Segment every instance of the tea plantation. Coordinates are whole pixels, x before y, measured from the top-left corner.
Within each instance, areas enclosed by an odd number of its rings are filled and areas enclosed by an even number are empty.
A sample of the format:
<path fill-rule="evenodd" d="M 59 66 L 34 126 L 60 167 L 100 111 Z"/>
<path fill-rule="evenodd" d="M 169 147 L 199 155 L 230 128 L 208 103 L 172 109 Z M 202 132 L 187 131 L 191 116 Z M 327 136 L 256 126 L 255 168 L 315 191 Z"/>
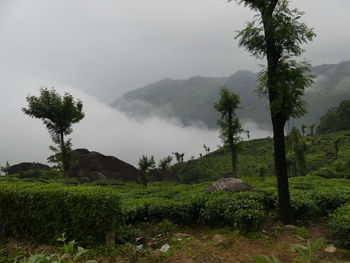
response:
<path fill-rule="evenodd" d="M 53 244 L 59 236 L 65 233 L 67 240 L 74 240 L 87 247 L 95 247 L 105 244 L 105 233 L 115 233 L 117 244 L 134 243 L 137 236 L 146 234 L 142 231 L 142 224 L 155 225 L 162 223 L 193 229 L 230 227 L 244 236 L 253 233 L 260 233 L 267 223 L 278 225 L 277 216 L 278 202 L 276 184 L 276 179 L 273 175 L 272 162 L 272 139 L 261 139 L 241 143 L 241 151 L 239 159 L 239 174 L 241 179 L 253 186 L 252 191 L 238 193 L 218 192 L 206 192 L 207 187 L 222 174 L 229 173 L 230 169 L 229 155 L 222 151 L 216 151 L 198 159 L 176 164 L 170 169 L 180 177 L 181 183 L 158 182 L 150 183 L 147 187 L 134 183 L 125 183 L 114 180 L 102 180 L 78 186 L 75 180 L 65 181 L 58 172 L 35 172 L 5 177 L 0 180 L 0 233 L 2 237 L 17 240 L 25 239 L 34 242 Z M 330 232 L 335 245 L 346 249 L 350 248 L 350 180 L 346 179 L 350 173 L 349 167 L 350 155 L 350 131 L 323 135 L 307 136 L 308 149 L 307 154 L 307 176 L 290 177 L 291 200 L 293 213 L 297 226 L 312 226 L 321 221 Z M 336 158 L 333 147 L 335 139 L 342 141 Z M 267 173 L 259 174 L 261 165 L 268 166 Z"/>

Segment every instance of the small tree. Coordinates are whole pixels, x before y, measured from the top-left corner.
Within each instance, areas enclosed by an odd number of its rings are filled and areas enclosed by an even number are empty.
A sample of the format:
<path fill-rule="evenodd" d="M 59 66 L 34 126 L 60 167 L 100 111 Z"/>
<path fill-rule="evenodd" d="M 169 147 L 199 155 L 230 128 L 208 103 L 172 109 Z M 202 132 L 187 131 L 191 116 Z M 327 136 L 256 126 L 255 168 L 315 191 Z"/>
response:
<path fill-rule="evenodd" d="M 236 111 L 240 103 L 240 99 L 238 95 L 226 88 L 222 88 L 220 91 L 220 96 L 218 102 L 216 102 L 214 106 L 217 111 L 221 114 L 221 118 L 218 121 L 218 125 L 220 128 L 220 137 L 223 141 L 224 145 L 229 147 L 231 155 L 232 173 L 232 177 L 237 177 L 237 167 L 238 143 L 241 139 L 238 135 L 243 132 L 241 125 L 238 118 L 236 116 Z"/>
<path fill-rule="evenodd" d="M 210 148 L 204 144 L 203 143 L 203 147 L 205 151 L 205 154 L 209 154 L 210 152 Z"/>
<path fill-rule="evenodd" d="M 6 161 L 6 163 L 5 167 L 1 167 L 0 170 L 0 171 L 4 173 L 6 177 L 8 175 L 8 171 L 10 167 L 10 165 L 8 161 Z"/>
<path fill-rule="evenodd" d="M 143 185 L 146 186 L 147 186 L 148 182 L 148 176 L 149 172 L 155 168 L 155 161 L 153 156 L 152 155 L 149 159 L 147 156 L 142 155 L 138 162 L 140 176 L 141 180 L 140 180 Z"/>
<path fill-rule="evenodd" d="M 305 136 L 306 132 L 307 125 L 303 124 L 301 126 L 302 135 Z"/>
<path fill-rule="evenodd" d="M 338 159 L 339 147 L 339 143 L 341 142 L 341 138 L 337 138 L 334 142 L 334 147 L 335 157 L 336 161 Z"/>
<path fill-rule="evenodd" d="M 171 153 L 174 155 L 176 160 L 178 163 L 182 163 L 184 160 L 184 153 L 175 152 Z"/>
<path fill-rule="evenodd" d="M 42 88 L 40 91 L 40 96 L 27 96 L 28 107 L 22 109 L 24 113 L 34 118 L 41 119 L 47 128 L 54 143 L 58 145 L 58 147 L 51 146 L 50 149 L 54 151 L 54 155 L 48 158 L 49 161 L 58 163 L 59 166 L 63 171 L 66 176 L 72 162 L 71 143 L 70 139 L 65 142 L 65 136 L 72 132 L 72 124 L 76 123 L 84 118 L 84 114 L 82 110 L 83 106 L 81 100 L 76 100 L 68 93 L 66 93 L 62 96 L 58 94 L 54 88 L 50 90 L 46 88 Z"/>
<path fill-rule="evenodd" d="M 302 176 L 306 175 L 307 168 L 306 157 L 306 153 L 307 149 L 308 149 L 306 140 L 303 138 L 300 132 L 297 128 L 293 127 L 290 132 L 286 138 L 286 147 L 289 152 L 287 156 L 288 161 L 288 165 L 293 168 L 294 176 L 298 175 Z"/>
<path fill-rule="evenodd" d="M 313 124 L 309 126 L 310 130 L 310 135 L 313 136 L 314 134 L 314 130 L 316 126 L 317 125 Z"/>
<path fill-rule="evenodd" d="M 159 163 L 158 168 L 163 172 L 167 170 L 170 166 L 171 163 L 173 159 L 170 155 L 160 160 Z"/>

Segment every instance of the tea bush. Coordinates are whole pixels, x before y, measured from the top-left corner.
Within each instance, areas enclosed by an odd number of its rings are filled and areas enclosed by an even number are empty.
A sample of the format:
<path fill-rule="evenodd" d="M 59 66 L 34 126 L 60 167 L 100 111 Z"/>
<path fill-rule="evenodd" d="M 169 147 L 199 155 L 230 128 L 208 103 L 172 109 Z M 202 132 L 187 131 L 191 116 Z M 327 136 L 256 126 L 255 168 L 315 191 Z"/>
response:
<path fill-rule="evenodd" d="M 200 220 L 209 223 L 221 223 L 219 224 L 227 223 L 231 224 L 243 232 L 259 230 L 264 220 L 265 214 L 263 203 L 264 196 L 260 193 L 256 192 L 228 193 L 224 192 L 214 192 L 209 194 L 200 213 Z"/>
<path fill-rule="evenodd" d="M 332 229 L 338 241 L 339 245 L 345 247 L 350 248 L 350 203 L 347 204 L 337 209 L 330 217 L 330 226 Z"/>
<path fill-rule="evenodd" d="M 24 237 L 43 242 L 53 242 L 60 234 L 65 233 L 69 239 L 76 240 L 84 244 L 99 243 L 103 242 L 107 231 L 115 230 L 119 227 L 121 220 L 121 213 L 120 198 L 115 192 L 108 188 L 80 186 L 69 187 L 62 184 L 40 184 L 26 183 L 6 184 L 0 183 L 0 224 L 4 229 L 7 236 Z"/>

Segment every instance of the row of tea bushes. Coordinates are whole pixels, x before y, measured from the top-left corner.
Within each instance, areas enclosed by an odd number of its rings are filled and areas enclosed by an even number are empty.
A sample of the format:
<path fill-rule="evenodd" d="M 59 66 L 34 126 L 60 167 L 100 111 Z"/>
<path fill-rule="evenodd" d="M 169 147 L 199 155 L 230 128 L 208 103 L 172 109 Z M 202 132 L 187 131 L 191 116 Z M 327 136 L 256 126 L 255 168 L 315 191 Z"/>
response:
<path fill-rule="evenodd" d="M 121 223 L 121 210 L 120 199 L 117 193 L 111 189 L 100 187 L 78 186 L 72 186 L 68 187 L 61 184 L 37 184 L 16 182 L 18 183 L 0 183 L 0 225 L 4 236 L 23 237 L 33 239 L 40 242 L 52 242 L 64 232 L 69 240 L 77 240 L 84 244 L 99 243 L 104 243 L 106 232 L 115 231 Z"/>

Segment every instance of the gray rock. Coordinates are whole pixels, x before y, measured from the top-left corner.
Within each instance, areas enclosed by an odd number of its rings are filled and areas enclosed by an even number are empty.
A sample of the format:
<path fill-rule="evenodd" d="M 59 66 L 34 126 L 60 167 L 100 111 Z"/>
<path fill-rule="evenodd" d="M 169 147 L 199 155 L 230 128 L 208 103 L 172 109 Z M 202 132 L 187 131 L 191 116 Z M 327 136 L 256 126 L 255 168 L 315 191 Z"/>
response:
<path fill-rule="evenodd" d="M 331 245 L 327 247 L 324 249 L 325 252 L 330 253 L 334 253 L 338 250 L 337 249 L 335 246 Z"/>
<path fill-rule="evenodd" d="M 237 192 L 248 191 L 252 189 L 252 187 L 248 184 L 241 180 L 236 178 L 224 178 L 226 179 L 222 179 L 214 183 L 210 186 L 208 187 L 207 191 L 213 191 L 217 190 L 224 191 L 233 192 Z"/>
<path fill-rule="evenodd" d="M 117 179 L 123 181 L 137 181 L 139 176 L 138 170 L 133 166 L 115 157 L 111 156 L 107 156 L 97 152 L 91 152 L 86 149 L 78 149 L 73 151 L 76 160 L 69 170 L 67 175 L 70 177 L 77 178 L 79 182 L 87 182 L 102 179 Z"/>
<path fill-rule="evenodd" d="M 31 170 L 49 170 L 52 169 L 48 166 L 44 164 L 38 163 L 33 162 L 33 163 L 28 162 L 24 162 L 14 165 L 10 166 L 7 170 L 7 173 L 10 175 L 19 173 Z"/>

